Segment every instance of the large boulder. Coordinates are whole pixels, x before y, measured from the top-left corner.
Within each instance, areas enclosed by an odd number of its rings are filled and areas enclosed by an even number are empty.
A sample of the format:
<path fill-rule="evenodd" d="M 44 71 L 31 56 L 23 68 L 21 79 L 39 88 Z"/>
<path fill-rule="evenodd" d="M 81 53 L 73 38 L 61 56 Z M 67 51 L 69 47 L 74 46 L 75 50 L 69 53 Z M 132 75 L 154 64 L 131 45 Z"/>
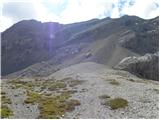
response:
<path fill-rule="evenodd" d="M 133 56 L 131 57 L 127 57 L 123 59 L 123 60 L 119 62 L 119 64 L 114 67 L 116 69 L 125 70 L 138 76 L 143 78 L 157 80 L 158 82 L 159 78 L 159 63 L 158 59 L 159 59 L 158 53 L 154 53 L 156 54 L 145 54 L 144 56 L 138 57 Z"/>

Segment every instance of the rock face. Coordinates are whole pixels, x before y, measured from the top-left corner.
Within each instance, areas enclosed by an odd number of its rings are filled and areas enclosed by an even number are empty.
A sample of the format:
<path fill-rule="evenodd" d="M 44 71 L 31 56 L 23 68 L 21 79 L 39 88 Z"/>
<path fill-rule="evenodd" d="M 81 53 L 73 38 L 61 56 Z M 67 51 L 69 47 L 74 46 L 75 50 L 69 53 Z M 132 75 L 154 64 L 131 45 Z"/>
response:
<path fill-rule="evenodd" d="M 132 27 L 132 28 L 135 32 L 133 36 L 129 39 L 125 39 L 127 38 L 121 40 L 120 42 L 121 46 L 122 46 L 132 51 L 133 52 L 137 53 L 141 55 L 143 55 L 147 53 L 154 53 L 158 51 L 159 49 L 159 47 L 157 43 L 158 43 L 159 39 L 159 28 L 155 26 L 159 26 L 159 24 L 158 17 L 154 19 L 151 19 L 149 23 L 145 21 L 142 21 L 144 22 L 138 20 L 135 22 L 134 23 L 132 19 L 128 19 L 128 26 Z M 125 34 L 127 34 L 131 32 L 132 31 L 127 31 L 129 32 Z M 135 24 L 133 27 L 132 24 L 135 23 Z"/>
<path fill-rule="evenodd" d="M 18 70 L 23 69 L 28 66 L 49 58 L 54 54 L 52 44 L 54 35 L 61 27 L 62 29 L 62 25 L 57 23 L 44 23 L 42 24 L 41 22 L 34 20 L 24 20 L 14 25 L 10 28 L 3 32 L 1 36 L 2 36 L 2 75 L 3 75 L 14 72 Z"/>
<path fill-rule="evenodd" d="M 125 70 L 137 75 L 138 76 L 149 79 L 158 80 L 159 80 L 159 62 L 158 53 L 154 53 L 156 54 L 147 54 L 143 56 L 139 57 L 127 57 L 125 58 L 117 65 L 114 67 L 117 69 Z"/>

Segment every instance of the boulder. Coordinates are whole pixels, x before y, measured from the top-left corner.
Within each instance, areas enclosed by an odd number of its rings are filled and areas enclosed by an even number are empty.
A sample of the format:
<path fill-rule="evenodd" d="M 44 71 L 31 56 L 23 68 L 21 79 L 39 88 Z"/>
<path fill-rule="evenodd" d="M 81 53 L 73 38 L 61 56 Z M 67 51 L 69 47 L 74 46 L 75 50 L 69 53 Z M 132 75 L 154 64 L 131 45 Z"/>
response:
<path fill-rule="evenodd" d="M 144 56 L 138 57 L 132 56 L 134 57 L 127 57 L 121 60 L 114 68 L 117 69 L 128 71 L 131 73 L 132 73 L 140 77 L 147 79 L 159 80 L 159 63 L 158 59 L 159 59 L 158 53 L 153 53 L 155 54 L 145 54 Z"/>

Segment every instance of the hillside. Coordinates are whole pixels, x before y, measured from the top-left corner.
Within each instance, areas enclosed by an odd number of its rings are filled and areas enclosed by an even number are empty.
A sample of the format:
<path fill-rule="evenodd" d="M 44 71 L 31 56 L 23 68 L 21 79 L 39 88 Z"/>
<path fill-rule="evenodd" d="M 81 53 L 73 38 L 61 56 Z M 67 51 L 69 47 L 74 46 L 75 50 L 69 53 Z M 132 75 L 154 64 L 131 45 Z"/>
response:
<path fill-rule="evenodd" d="M 6 31 L 2 33 L 2 75 L 8 75 L 9 77 L 26 76 L 47 76 L 52 73 L 58 70 L 74 64 L 87 61 L 91 61 L 107 65 L 113 67 L 119 63 L 123 59 L 130 56 L 134 56 L 138 57 L 143 55 L 147 53 L 153 53 L 158 52 L 158 38 L 159 28 L 158 30 L 159 19 L 158 17 L 150 20 L 144 20 L 135 16 L 124 16 L 117 19 L 113 19 L 107 18 L 99 20 L 100 19 L 94 19 L 89 21 L 77 23 L 63 25 L 58 23 L 42 23 L 34 20 L 26 21 L 22 21 L 14 25 Z"/>
<path fill-rule="evenodd" d="M 95 118 L 102 119 L 132 118 L 143 119 L 158 119 L 158 81 L 147 80 L 141 79 L 127 72 L 119 70 L 114 70 L 104 65 L 91 62 L 86 62 L 84 63 L 76 64 L 56 72 L 47 77 L 39 78 L 37 77 L 13 79 L 2 79 L 2 87 L 3 95 L 11 102 L 4 101 L 3 105 L 8 104 L 9 108 L 13 111 L 13 115 L 8 118 L 23 118 L 27 119 L 40 118 L 46 119 L 47 118 L 54 118 L 77 119 L 81 118 L 86 119 L 86 118 L 95 119 Z M 110 104 L 111 101 L 117 99 L 117 106 Z M 118 106 L 121 104 L 122 99 L 122 105 Z M 52 104 L 51 99 L 53 102 Z"/>

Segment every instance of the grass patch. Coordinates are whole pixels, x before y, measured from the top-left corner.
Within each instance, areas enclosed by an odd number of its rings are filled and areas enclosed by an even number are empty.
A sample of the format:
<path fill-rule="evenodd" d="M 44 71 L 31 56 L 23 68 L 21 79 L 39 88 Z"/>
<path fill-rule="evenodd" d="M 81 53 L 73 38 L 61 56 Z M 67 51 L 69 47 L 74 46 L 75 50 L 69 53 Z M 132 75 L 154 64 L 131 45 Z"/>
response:
<path fill-rule="evenodd" d="M 74 90 L 69 90 L 68 91 L 66 82 L 70 84 L 68 85 L 74 86 L 78 85 L 82 83 L 83 82 L 78 80 L 70 81 L 65 81 L 57 80 L 59 81 L 53 80 L 35 80 L 33 81 L 23 82 L 15 81 L 13 82 L 12 80 L 12 84 L 17 85 L 22 85 L 24 89 L 25 87 L 27 91 L 27 97 L 25 101 L 24 99 L 24 103 L 29 104 L 38 104 L 39 112 L 40 110 L 40 116 L 37 118 L 46 119 L 52 119 L 61 118 L 67 111 L 71 111 L 74 110 L 75 106 L 81 105 L 80 104 L 79 100 L 69 99 L 73 93 L 78 92 Z M 36 91 L 38 90 L 34 88 L 37 87 L 42 91 L 45 89 L 51 91 L 48 93 L 42 93 L 44 92 L 39 93 L 39 91 L 37 92 L 33 91 L 36 90 Z M 33 88 L 32 90 L 28 89 L 26 88 Z"/>
<path fill-rule="evenodd" d="M 107 99 L 111 97 L 107 95 L 106 95 L 102 95 L 98 97 L 101 99 Z"/>
<path fill-rule="evenodd" d="M 40 116 L 37 118 L 46 119 L 54 119 L 61 118 L 65 113 L 65 112 L 69 111 L 74 110 L 75 106 L 81 105 L 79 104 L 81 103 L 77 100 L 69 100 L 69 99 L 71 96 L 72 95 L 68 92 L 64 92 L 59 95 L 54 95 L 48 96 L 36 93 L 37 92 L 28 92 L 27 94 L 28 98 L 25 101 L 25 103 L 29 104 L 38 103 L 38 105 L 40 112 Z"/>
<path fill-rule="evenodd" d="M 67 105 L 66 103 L 65 105 L 65 100 L 69 98 L 71 96 L 68 94 L 63 94 L 56 96 L 52 96 L 48 97 L 46 96 L 41 98 L 41 100 L 39 102 L 40 115 L 39 118 L 44 119 L 55 119 L 59 118 L 63 115 L 64 115 L 65 112 L 68 106 Z"/>
<path fill-rule="evenodd" d="M 48 90 L 52 91 L 57 90 L 62 88 L 66 88 L 66 84 L 62 82 L 58 82 L 57 80 L 57 82 L 53 82 L 48 88 Z"/>
<path fill-rule="evenodd" d="M 117 81 L 113 79 L 112 81 L 111 79 L 109 83 L 113 85 L 116 85 L 117 86 L 121 84 Z"/>
<path fill-rule="evenodd" d="M 63 115 L 64 117 L 65 112 L 74 110 L 75 106 L 81 105 L 79 104 L 81 103 L 77 100 L 69 100 L 70 96 L 71 97 L 69 93 L 62 93 L 61 95 L 46 97 L 46 96 L 41 99 L 39 103 L 40 114 L 39 118 L 44 119 L 57 119 L 62 117 Z"/>
<path fill-rule="evenodd" d="M 2 104 L 11 104 L 11 99 L 7 97 L 4 95 L 2 95 L 1 98 Z"/>
<path fill-rule="evenodd" d="M 13 115 L 13 111 L 7 106 L 5 105 L 6 106 L 1 106 L 1 111 L 0 109 L 1 114 L 1 118 L 8 118 Z"/>
<path fill-rule="evenodd" d="M 23 81 L 19 80 L 21 79 L 18 79 L 14 80 L 7 82 L 11 84 L 15 86 L 12 87 L 12 89 L 16 89 L 26 86 L 27 82 Z"/>
<path fill-rule="evenodd" d="M 24 102 L 27 104 L 32 104 L 39 101 L 39 100 L 41 96 L 39 93 L 35 92 L 33 92 L 27 91 L 27 96 L 28 96 L 26 100 Z"/>
<path fill-rule="evenodd" d="M 23 81 L 23 79 L 21 80 L 22 79 L 17 79 L 15 80 L 9 81 L 10 84 L 14 85 L 14 88 L 12 89 L 17 89 L 22 87 L 23 88 L 28 89 L 26 90 L 31 90 L 32 88 L 32 90 L 36 87 L 40 87 L 42 83 L 42 81 L 33 81 L 35 80 L 31 81 Z"/>
<path fill-rule="evenodd" d="M 16 84 L 26 84 L 28 82 L 22 81 L 19 79 L 14 79 L 16 80 L 12 80 L 7 83 Z"/>
<path fill-rule="evenodd" d="M 115 99 L 110 99 L 109 102 L 108 100 L 106 104 L 110 106 L 112 109 L 116 109 L 123 108 L 127 106 L 128 106 L 128 101 L 122 98 L 113 98 Z"/>

